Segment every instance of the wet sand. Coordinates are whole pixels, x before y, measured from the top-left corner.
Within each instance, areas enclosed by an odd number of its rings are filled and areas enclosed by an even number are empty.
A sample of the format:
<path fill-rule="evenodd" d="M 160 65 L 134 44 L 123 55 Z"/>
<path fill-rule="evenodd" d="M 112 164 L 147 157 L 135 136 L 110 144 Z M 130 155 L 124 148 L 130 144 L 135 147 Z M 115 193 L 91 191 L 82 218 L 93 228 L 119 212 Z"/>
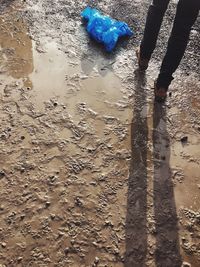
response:
<path fill-rule="evenodd" d="M 159 69 L 161 55 L 162 35 L 169 31 L 171 14 L 175 8 L 172 2 L 162 30 L 157 50 L 145 75 L 137 71 L 137 59 L 134 51 L 140 40 L 144 23 L 143 16 L 146 12 L 148 3 L 119 1 L 100 1 L 96 5 L 108 14 L 127 21 L 137 33 L 135 38 L 121 42 L 114 53 L 107 55 L 102 48 L 89 39 L 79 16 L 80 12 L 86 5 L 86 1 L 77 2 L 73 1 L 28 1 L 2 1 L 0 12 L 0 149 L 0 267 L 33 266 L 106 267 L 138 267 L 149 266 L 174 267 L 185 266 L 200 267 L 200 212 L 199 207 L 200 175 L 200 104 L 200 84 L 197 63 L 199 59 L 195 42 L 191 41 L 185 58 L 176 74 L 176 78 L 170 89 L 171 95 L 163 107 L 154 103 L 152 85 Z M 133 14 L 126 13 L 127 3 L 132 7 Z M 198 26 L 194 25 L 194 31 L 198 32 Z M 190 61 L 195 57 L 193 68 Z"/>

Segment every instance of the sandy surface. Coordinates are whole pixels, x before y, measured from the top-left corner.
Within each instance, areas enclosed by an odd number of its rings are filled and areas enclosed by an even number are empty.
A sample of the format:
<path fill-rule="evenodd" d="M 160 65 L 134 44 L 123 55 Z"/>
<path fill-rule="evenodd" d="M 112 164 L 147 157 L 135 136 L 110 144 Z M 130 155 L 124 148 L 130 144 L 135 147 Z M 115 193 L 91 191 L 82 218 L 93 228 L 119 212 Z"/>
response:
<path fill-rule="evenodd" d="M 170 89 L 170 95 L 164 106 L 154 103 L 152 86 L 160 65 L 175 12 L 176 1 L 172 1 L 165 18 L 156 50 L 146 74 L 140 73 L 137 69 L 135 50 L 141 39 L 148 1 L 109 0 L 105 1 L 41 0 L 12 1 L 0 0 L 0 197 L 0 267 L 96 267 L 182 267 L 200 267 L 200 128 L 199 31 L 199 18 L 192 31 L 188 49 Z M 90 40 L 80 19 L 80 13 L 87 4 L 97 7 L 107 14 L 126 21 L 137 34 L 134 38 L 120 42 L 116 50 L 110 55 L 106 54 L 101 47 Z"/>

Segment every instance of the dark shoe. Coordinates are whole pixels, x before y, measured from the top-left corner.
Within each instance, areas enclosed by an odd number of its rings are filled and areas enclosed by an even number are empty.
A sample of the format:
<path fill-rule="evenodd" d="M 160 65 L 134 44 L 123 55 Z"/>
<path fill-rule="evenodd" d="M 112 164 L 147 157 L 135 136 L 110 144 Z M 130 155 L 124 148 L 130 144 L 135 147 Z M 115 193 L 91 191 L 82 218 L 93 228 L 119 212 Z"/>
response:
<path fill-rule="evenodd" d="M 140 48 L 139 47 L 136 51 L 136 55 L 138 60 L 139 69 L 142 71 L 144 71 L 148 68 L 149 60 L 144 58 L 141 58 L 140 52 Z"/>
<path fill-rule="evenodd" d="M 164 103 L 167 97 L 167 92 L 168 88 L 161 87 L 157 87 L 156 80 L 154 84 L 154 89 L 155 101 L 159 102 L 160 103 Z"/>

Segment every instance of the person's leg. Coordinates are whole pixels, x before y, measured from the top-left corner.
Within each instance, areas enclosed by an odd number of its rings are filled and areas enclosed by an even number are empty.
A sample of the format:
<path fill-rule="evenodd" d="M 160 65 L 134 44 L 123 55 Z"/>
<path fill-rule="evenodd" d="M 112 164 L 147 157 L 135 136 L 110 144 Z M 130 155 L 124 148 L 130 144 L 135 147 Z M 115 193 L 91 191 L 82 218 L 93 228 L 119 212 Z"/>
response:
<path fill-rule="evenodd" d="M 171 35 L 169 39 L 168 46 L 166 54 L 162 63 L 161 69 L 156 84 L 156 88 L 164 88 L 167 90 L 173 78 L 172 76 L 178 67 L 186 49 L 189 38 L 190 32 L 193 25 L 197 18 L 199 12 L 200 6 L 200 0 L 179 0 L 175 19 Z"/>
<path fill-rule="evenodd" d="M 147 16 L 145 28 L 143 38 L 140 47 L 140 57 L 149 60 L 155 48 L 158 36 L 163 19 L 166 10 L 168 6 L 170 0 L 153 0 L 153 3 L 150 5 Z"/>

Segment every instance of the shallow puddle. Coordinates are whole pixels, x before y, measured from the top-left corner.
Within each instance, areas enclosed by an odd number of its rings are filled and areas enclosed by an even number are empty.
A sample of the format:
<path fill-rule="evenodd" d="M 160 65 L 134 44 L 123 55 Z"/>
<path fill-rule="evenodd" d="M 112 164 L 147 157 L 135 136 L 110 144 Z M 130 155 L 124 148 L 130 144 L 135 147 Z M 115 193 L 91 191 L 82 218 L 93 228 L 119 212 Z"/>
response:
<path fill-rule="evenodd" d="M 120 113 L 120 102 L 123 98 L 123 95 L 121 91 L 122 87 L 120 80 L 113 72 L 109 71 L 103 76 L 96 72 L 95 68 L 90 68 L 91 72 L 89 76 L 85 74 L 85 70 L 83 68 L 82 62 L 74 58 L 74 63 L 72 59 L 67 57 L 63 52 L 59 50 L 55 42 L 50 41 L 46 41 L 46 45 L 44 47 L 44 53 L 40 53 L 35 49 L 35 45 L 33 45 L 33 63 L 34 69 L 33 73 L 29 76 L 32 83 L 32 100 L 36 107 L 40 108 L 44 107 L 44 103 L 52 99 L 57 99 L 60 103 L 65 104 L 70 115 L 75 119 L 80 117 L 80 113 L 78 113 L 78 105 L 82 106 L 82 112 L 87 109 L 92 114 L 95 116 L 99 115 L 104 117 L 104 115 L 117 117 L 120 116 L 121 118 L 127 116 L 127 111 L 122 110 Z M 87 69 L 89 64 L 93 64 L 89 61 L 85 62 Z"/>
<path fill-rule="evenodd" d="M 6 72 L 14 78 L 19 79 L 27 78 L 30 73 L 32 73 L 33 69 L 32 43 L 28 33 L 28 29 L 21 16 L 16 15 L 15 9 L 11 10 L 8 15 L 0 16 L 0 50 L 1 68 L 1 72 Z"/>

